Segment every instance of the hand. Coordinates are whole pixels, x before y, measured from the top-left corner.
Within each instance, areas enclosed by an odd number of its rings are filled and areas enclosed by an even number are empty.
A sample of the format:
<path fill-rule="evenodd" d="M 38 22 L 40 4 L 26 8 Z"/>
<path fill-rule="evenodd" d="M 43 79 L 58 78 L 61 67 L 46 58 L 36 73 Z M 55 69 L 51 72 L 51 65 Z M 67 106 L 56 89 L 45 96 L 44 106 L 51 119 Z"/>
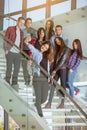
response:
<path fill-rule="evenodd" d="M 50 79 L 49 84 L 52 85 L 53 85 L 53 81 L 54 80 Z"/>
<path fill-rule="evenodd" d="M 31 67 L 32 64 L 32 60 L 29 60 L 28 63 Z"/>
<path fill-rule="evenodd" d="M 5 54 L 8 54 L 8 50 L 7 51 L 6 49 Z"/>
<path fill-rule="evenodd" d="M 24 43 L 28 45 L 29 44 L 27 38 L 26 40 L 25 38 Z"/>
<path fill-rule="evenodd" d="M 55 76 L 56 72 L 55 70 L 54 70 L 51 75 L 54 76 Z"/>
<path fill-rule="evenodd" d="M 69 73 L 72 73 L 74 71 L 71 69 L 70 68 Z"/>
<path fill-rule="evenodd" d="M 28 45 L 29 43 L 30 41 L 31 43 L 31 37 L 28 36 L 24 41 L 24 43 Z"/>

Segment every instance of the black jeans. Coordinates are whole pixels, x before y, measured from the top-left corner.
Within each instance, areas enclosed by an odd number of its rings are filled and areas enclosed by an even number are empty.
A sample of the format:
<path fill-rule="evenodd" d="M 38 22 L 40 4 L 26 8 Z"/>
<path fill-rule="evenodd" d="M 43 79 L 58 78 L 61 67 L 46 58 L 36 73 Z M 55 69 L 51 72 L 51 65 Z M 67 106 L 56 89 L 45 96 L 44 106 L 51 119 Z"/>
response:
<path fill-rule="evenodd" d="M 9 52 L 8 54 L 6 54 L 6 77 L 5 78 L 6 78 L 6 80 L 8 83 L 12 85 L 16 85 L 18 83 L 18 73 L 19 73 L 19 69 L 20 69 L 20 58 L 21 58 L 21 55 L 18 53 Z M 12 81 L 11 81 L 11 77 L 12 77 Z M 13 67 L 15 68 L 12 70 Z M 12 71 L 14 71 L 12 72 Z"/>
<path fill-rule="evenodd" d="M 34 88 L 36 99 L 36 104 L 35 102 L 37 110 L 39 115 L 43 115 L 42 108 L 41 109 L 41 104 L 45 102 L 47 99 L 49 86 L 48 88 L 48 82 L 47 77 L 46 77 L 41 73 L 39 77 L 37 74 L 34 74 L 33 81 Z"/>
<path fill-rule="evenodd" d="M 54 78 L 57 82 L 60 77 L 61 86 L 66 90 L 67 81 L 68 69 L 66 68 L 64 69 L 62 69 L 58 70 L 58 71 L 54 77 Z M 50 89 L 50 91 L 48 103 L 50 103 L 51 105 L 52 101 L 54 95 L 55 87 L 57 87 L 53 84 Z M 63 92 L 61 90 L 58 90 L 61 94 L 63 98 L 65 96 Z"/>
<path fill-rule="evenodd" d="M 22 62 L 23 74 L 25 82 L 25 83 L 29 83 L 30 81 L 30 76 L 28 72 L 27 63 L 28 65 L 28 60 L 26 58 L 22 57 Z"/>

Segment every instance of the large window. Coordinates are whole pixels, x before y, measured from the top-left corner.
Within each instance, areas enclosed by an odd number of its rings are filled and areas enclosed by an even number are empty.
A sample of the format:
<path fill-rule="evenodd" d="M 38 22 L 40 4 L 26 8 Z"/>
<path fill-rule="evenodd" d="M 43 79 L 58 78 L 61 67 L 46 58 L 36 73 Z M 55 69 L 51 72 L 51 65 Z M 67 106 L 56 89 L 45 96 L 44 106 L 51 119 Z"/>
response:
<path fill-rule="evenodd" d="M 47 2 L 47 0 L 4 0 L 5 1 L 4 14 L 13 13 L 11 12 L 21 11 L 23 6 L 22 3 L 23 1 L 26 3 L 24 4 L 28 6 L 26 8 L 26 9 L 31 8 L 31 11 L 27 12 L 26 13 L 26 17 L 31 17 L 33 21 L 33 22 L 38 21 L 45 19 L 47 15 L 45 14 L 47 13 L 46 10 L 47 6 L 45 7 L 44 7 L 46 3 Z M 50 17 L 56 16 L 56 15 L 68 12 L 69 11 L 71 11 L 71 0 L 65 0 L 63 3 L 61 0 L 61 3 L 55 4 L 53 2 L 57 3 L 56 2 L 59 0 L 49 0 L 48 2 L 50 2 L 51 1 L 52 3 L 54 5 L 50 5 L 49 9 L 50 8 L 52 8 L 48 10 L 52 12 L 48 13 L 52 15 Z M 87 6 L 87 0 L 76 0 L 76 7 L 79 8 L 85 6 Z M 14 21 L 7 18 L 5 18 L 4 21 L 4 28 L 2 29 L 6 29 L 8 26 L 16 24 L 15 23 Z M 16 19 L 20 16 L 22 16 L 22 14 L 18 14 L 20 15 L 11 16 Z M 35 6 L 39 6 L 37 5 L 41 5 L 39 9 L 38 7 L 36 10 Z M 33 9 L 35 10 L 32 10 L 32 7 L 35 7 Z M 27 1 L 27 5 L 26 2 L 26 1 Z"/>

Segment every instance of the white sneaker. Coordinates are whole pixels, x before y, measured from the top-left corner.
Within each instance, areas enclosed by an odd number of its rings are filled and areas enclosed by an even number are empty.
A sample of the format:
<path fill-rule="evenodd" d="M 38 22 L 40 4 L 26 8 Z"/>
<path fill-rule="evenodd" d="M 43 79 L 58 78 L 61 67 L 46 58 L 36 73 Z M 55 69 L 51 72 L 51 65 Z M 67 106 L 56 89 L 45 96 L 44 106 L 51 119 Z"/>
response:
<path fill-rule="evenodd" d="M 46 121 L 45 117 L 41 117 L 41 119 L 45 122 L 43 123 L 48 124 L 47 119 Z"/>

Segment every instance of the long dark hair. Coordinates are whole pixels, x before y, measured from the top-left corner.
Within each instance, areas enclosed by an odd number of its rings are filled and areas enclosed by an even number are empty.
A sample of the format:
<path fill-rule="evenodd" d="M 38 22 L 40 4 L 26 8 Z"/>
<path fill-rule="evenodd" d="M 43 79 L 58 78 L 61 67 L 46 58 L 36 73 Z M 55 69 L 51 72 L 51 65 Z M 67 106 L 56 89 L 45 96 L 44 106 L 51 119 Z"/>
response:
<path fill-rule="evenodd" d="M 43 27 L 40 27 L 37 32 L 38 41 L 40 38 L 40 36 L 42 29 L 44 33 L 43 41 L 47 40 L 46 39 L 46 35 L 45 30 Z"/>
<path fill-rule="evenodd" d="M 45 29 L 47 30 L 47 23 L 50 22 L 50 26 L 48 34 L 48 38 L 50 41 L 50 39 L 54 33 L 53 26 L 54 28 L 54 21 L 50 19 L 46 21 Z"/>
<path fill-rule="evenodd" d="M 75 39 L 72 44 L 73 46 L 73 51 L 75 51 L 76 50 L 78 54 L 78 57 L 82 59 L 83 57 L 82 51 L 81 42 L 79 39 Z M 76 43 L 77 47 L 77 49 L 74 48 L 74 44 Z"/>
<path fill-rule="evenodd" d="M 59 55 L 59 58 L 62 54 L 65 47 L 65 45 L 64 40 L 60 37 L 56 37 L 54 41 L 55 45 L 55 56 L 54 56 L 56 60 Z M 61 45 L 58 45 L 56 39 L 58 39 L 60 41 Z"/>
<path fill-rule="evenodd" d="M 50 42 L 51 41 L 47 41 L 43 42 L 41 46 L 47 44 L 49 45 L 49 49 L 43 53 L 43 56 L 46 58 L 51 62 L 53 59 L 52 46 Z"/>

